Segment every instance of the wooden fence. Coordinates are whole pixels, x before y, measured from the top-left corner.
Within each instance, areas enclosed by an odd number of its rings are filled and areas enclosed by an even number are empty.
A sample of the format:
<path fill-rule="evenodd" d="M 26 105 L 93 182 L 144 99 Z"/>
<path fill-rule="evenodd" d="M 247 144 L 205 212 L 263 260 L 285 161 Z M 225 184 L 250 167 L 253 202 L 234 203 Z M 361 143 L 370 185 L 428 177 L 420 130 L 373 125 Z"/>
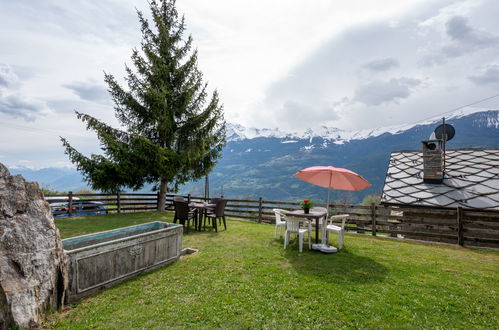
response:
<path fill-rule="evenodd" d="M 331 205 L 331 214 L 350 214 L 345 229 L 363 234 L 434 241 L 470 246 L 478 246 L 499 248 L 499 211 L 488 211 L 459 208 L 412 207 L 373 205 L 369 206 L 353 205 Z M 81 201 L 99 202 L 106 208 L 105 213 L 115 213 L 145 211 L 152 211 L 157 209 L 159 194 L 124 193 L 112 194 L 87 194 L 73 195 L 70 191 L 69 195 L 47 195 L 51 203 L 62 202 L 67 205 L 66 210 L 54 211 L 54 215 L 76 216 L 80 213 L 86 213 L 90 211 L 72 205 L 82 205 Z M 264 223 L 275 223 L 273 208 L 278 208 L 288 210 L 300 209 L 299 202 L 269 201 L 260 198 L 257 200 L 229 199 L 225 211 L 226 216 Z M 166 203 L 168 209 L 173 210 L 173 195 L 167 194 Z M 204 197 L 182 196 L 190 201 L 206 201 Z M 315 204 L 315 206 L 327 206 L 324 204 Z"/>

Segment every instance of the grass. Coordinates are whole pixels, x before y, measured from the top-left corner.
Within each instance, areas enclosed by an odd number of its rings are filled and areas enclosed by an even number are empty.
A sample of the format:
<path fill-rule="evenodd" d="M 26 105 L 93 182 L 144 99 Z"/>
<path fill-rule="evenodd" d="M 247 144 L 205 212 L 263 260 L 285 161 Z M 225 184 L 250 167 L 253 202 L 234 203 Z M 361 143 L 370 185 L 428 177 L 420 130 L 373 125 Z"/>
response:
<path fill-rule="evenodd" d="M 52 314 L 46 326 L 57 328 L 109 328 L 113 329 L 134 328 L 320 328 L 430 328 L 499 329 L 498 312 L 499 254 L 495 252 L 449 246 L 406 242 L 356 235 L 346 235 L 346 247 L 337 254 L 328 255 L 306 250 L 300 255 L 296 241 L 285 251 L 282 239 L 273 239 L 274 226 L 230 221 L 226 232 L 192 232 L 184 237 L 184 247 L 198 248 L 199 252 L 185 257 L 169 266 L 144 274 L 85 299 L 60 313 Z M 153 212 L 56 220 L 56 224 L 63 238 L 156 220 L 170 220 L 172 217 Z"/>

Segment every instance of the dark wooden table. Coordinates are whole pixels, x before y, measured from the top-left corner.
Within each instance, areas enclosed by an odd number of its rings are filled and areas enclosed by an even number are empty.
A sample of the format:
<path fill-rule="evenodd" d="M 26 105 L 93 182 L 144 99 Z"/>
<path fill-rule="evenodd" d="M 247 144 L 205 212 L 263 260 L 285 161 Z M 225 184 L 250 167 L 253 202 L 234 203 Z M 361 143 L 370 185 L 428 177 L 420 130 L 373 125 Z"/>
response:
<path fill-rule="evenodd" d="M 307 214 L 304 213 L 304 210 L 296 210 L 292 211 L 288 211 L 284 212 L 284 214 L 290 216 L 300 218 L 304 218 L 313 220 L 315 219 L 316 226 L 315 232 L 316 230 L 316 234 L 315 237 L 316 243 L 319 243 L 319 220 L 324 217 L 325 218 L 327 214 L 326 212 L 313 212 L 311 211 Z"/>
<path fill-rule="evenodd" d="M 201 231 L 202 229 L 202 223 L 204 212 L 210 209 L 214 209 L 216 205 L 217 204 L 201 203 L 189 203 L 189 207 L 192 209 L 195 209 L 196 215 L 196 222 L 198 225 L 196 229 L 196 230 Z"/>

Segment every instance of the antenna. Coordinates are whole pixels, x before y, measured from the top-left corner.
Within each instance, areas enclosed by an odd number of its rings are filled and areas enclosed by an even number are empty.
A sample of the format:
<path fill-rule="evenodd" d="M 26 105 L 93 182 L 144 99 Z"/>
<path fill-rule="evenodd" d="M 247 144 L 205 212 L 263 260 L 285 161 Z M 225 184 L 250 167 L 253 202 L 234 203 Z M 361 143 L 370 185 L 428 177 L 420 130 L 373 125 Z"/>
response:
<path fill-rule="evenodd" d="M 445 178 L 446 161 L 446 142 L 451 140 L 455 135 L 455 128 L 451 125 L 445 123 L 445 117 L 443 117 L 442 120 L 442 124 L 437 127 L 432 134 L 436 139 L 441 140 L 442 140 L 443 146 L 443 165 L 442 169 L 443 171 L 443 175 Z"/>
<path fill-rule="evenodd" d="M 433 137 L 433 133 L 436 140 L 437 139 L 438 139 L 446 141 L 450 141 L 455 135 L 455 129 L 452 125 L 446 124 L 445 123 L 445 118 L 443 118 L 443 124 L 439 125 L 434 131 L 432 134 Z M 446 138 L 443 137 L 447 136 L 446 137 Z"/>
<path fill-rule="evenodd" d="M 446 142 L 452 139 L 455 135 L 455 130 L 453 126 L 445 123 L 445 117 L 444 117 L 441 124 L 433 131 L 428 140 L 422 141 L 423 145 L 423 182 L 433 184 L 441 184 L 445 177 L 446 153 Z"/>
<path fill-rule="evenodd" d="M 443 117 L 442 120 L 443 121 L 442 126 L 442 136 L 443 137 L 439 138 L 443 140 L 443 168 L 442 166 L 443 177 L 445 180 L 446 161 L 446 142 L 448 138 L 448 134 L 447 136 L 446 131 L 445 117 Z M 435 131 L 435 135 L 437 136 L 437 128 Z"/>
<path fill-rule="evenodd" d="M 432 140 L 442 140 L 444 143 L 451 140 L 455 135 L 455 129 L 452 125 L 448 124 L 445 123 L 445 117 L 441 119 L 444 122 L 437 127 L 435 129 L 432 133 L 429 138 L 430 142 Z M 427 147 L 431 150 L 435 150 L 437 144 L 433 143 L 429 143 Z M 445 147 L 444 145 L 444 149 L 445 151 Z"/>

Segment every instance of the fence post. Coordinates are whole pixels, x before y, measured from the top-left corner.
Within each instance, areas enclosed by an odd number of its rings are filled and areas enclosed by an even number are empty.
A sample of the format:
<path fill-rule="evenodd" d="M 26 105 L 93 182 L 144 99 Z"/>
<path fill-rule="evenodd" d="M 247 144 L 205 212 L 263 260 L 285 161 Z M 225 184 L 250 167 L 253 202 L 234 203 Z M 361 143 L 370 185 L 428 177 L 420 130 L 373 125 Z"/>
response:
<path fill-rule="evenodd" d="M 372 236 L 376 236 L 376 230 L 377 232 L 376 223 L 376 207 L 375 203 L 371 203 L 371 210 L 372 228 Z"/>
<path fill-rule="evenodd" d="M 117 193 L 117 212 L 120 213 L 121 213 L 121 195 L 119 191 Z"/>
<path fill-rule="evenodd" d="M 262 221 L 262 213 L 263 205 L 262 207 L 263 202 L 263 198 L 261 197 L 259 197 L 259 209 L 258 222 L 261 223 Z"/>
<path fill-rule="evenodd" d="M 191 194 L 188 194 L 187 199 L 188 203 L 192 202 L 191 201 Z"/>
<path fill-rule="evenodd" d="M 160 193 L 158 190 L 157 195 L 157 204 L 156 208 L 159 212 L 159 205 L 160 197 Z M 165 198 L 165 209 L 166 207 L 166 196 Z"/>
<path fill-rule="evenodd" d="M 73 194 L 72 191 L 69 191 L 68 196 L 68 216 L 71 217 L 72 215 Z"/>
<path fill-rule="evenodd" d="M 366 222 L 357 220 L 358 221 L 355 221 L 357 229 L 357 231 L 356 232 L 360 234 L 365 234 L 366 232 L 364 228 L 365 228 L 365 223 Z M 342 205 L 344 210 L 346 211 L 348 206 L 346 203 Z"/>
<path fill-rule="evenodd" d="M 457 216 L 458 236 L 458 245 L 463 246 L 464 244 L 463 216 L 463 210 L 461 206 L 458 206 L 457 209 Z"/>

